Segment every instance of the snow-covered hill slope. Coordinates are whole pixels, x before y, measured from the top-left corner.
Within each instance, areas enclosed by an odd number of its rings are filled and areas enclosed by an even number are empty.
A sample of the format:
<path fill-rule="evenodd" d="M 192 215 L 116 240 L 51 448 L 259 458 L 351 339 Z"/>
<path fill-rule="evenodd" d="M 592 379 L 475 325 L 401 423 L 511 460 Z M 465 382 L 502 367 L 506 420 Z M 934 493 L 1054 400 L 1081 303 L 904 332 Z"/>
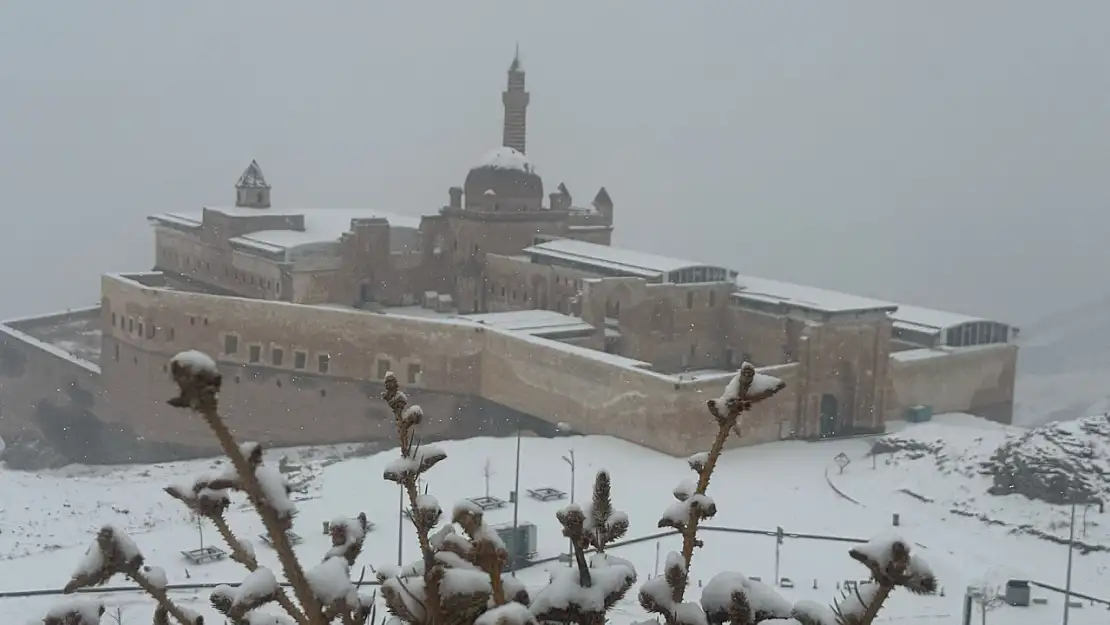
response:
<path fill-rule="evenodd" d="M 873 469 L 868 438 L 819 443 L 786 442 L 732 451 L 723 456 L 710 490 L 720 509 L 714 525 L 865 538 L 892 530 L 892 514 L 900 514 L 898 532 L 916 543 L 945 588 L 944 596 L 922 597 L 898 594 L 889 603 L 884 622 L 959 622 L 963 588 L 982 579 L 1028 578 L 1063 586 L 1067 552 L 1061 545 L 1012 526 L 1026 524 L 1045 534 L 1067 533 L 1060 523 L 1067 510 L 1018 496 L 997 497 L 987 494 L 994 480 L 981 472 L 980 463 L 1021 431 L 954 414 L 902 429 L 895 438 L 926 443 L 925 450 L 878 455 Z M 199 546 L 198 528 L 159 488 L 178 477 L 210 470 L 213 460 L 144 467 L 80 469 L 31 474 L 0 471 L 0 558 L 0 591 L 61 587 L 101 523 L 112 522 L 134 532 L 149 561 L 165 568 L 172 582 L 238 582 L 245 572 L 232 561 L 187 567 L 179 552 Z M 684 462 L 605 436 L 552 440 L 524 438 L 520 482 L 522 490 L 546 486 L 570 491 L 570 470 L 560 457 L 573 447 L 578 464 L 576 494 L 583 499 L 596 469 L 608 468 L 612 475 L 615 505 L 631 516 L 630 537 L 652 534 L 676 483 L 691 476 Z M 397 487 L 381 479 L 383 469 L 396 452 L 339 461 L 333 452 L 300 450 L 293 459 L 294 479 L 306 486 L 295 527 L 305 540 L 296 550 L 307 561 L 316 561 L 328 549 L 322 521 L 364 511 L 376 525 L 359 560 L 364 565 L 396 563 L 399 522 Z M 491 461 L 490 493 L 506 500 L 513 485 L 514 440 L 475 439 L 443 444 L 449 458 L 429 473 L 428 486 L 441 502 L 485 493 L 483 467 Z M 837 584 L 866 577 L 862 567 L 847 557 L 848 543 L 788 537 L 780 552 L 780 576 L 792 578 L 795 587 L 779 589 L 787 599 L 829 602 L 838 595 Z M 706 531 L 691 570 L 692 585 L 699 586 L 720 570 L 734 570 L 770 581 L 775 577 L 775 540 L 767 536 Z M 553 515 L 561 504 L 521 499 L 519 520 L 537 524 L 539 557 L 556 555 L 566 548 Z M 1073 581 L 1076 589 L 1100 596 L 1110 581 L 1110 553 L 1096 550 L 1076 556 Z M 617 548 L 614 553 L 631 561 L 645 580 L 679 541 L 672 537 Z M 1002 608 L 991 616 L 998 622 L 1022 625 L 1054 621 L 1062 607 L 1061 596 L 1037 589 L 1050 603 L 1025 609 Z M 0 599 L 0 611 L 17 624 L 42 613 L 54 600 L 48 597 Z M 108 605 L 124 605 L 123 625 L 149 624 L 151 605 L 139 595 L 126 593 L 103 596 Z M 229 521 L 244 537 L 257 537 L 263 529 L 252 512 L 233 508 Z M 632 592 L 613 618 L 623 624 L 645 617 Z M 206 591 L 175 593 L 183 602 L 213 618 Z M 1110 544 L 1096 511 L 1089 511 L 1086 542 Z M 1088 607 L 1072 612 L 1073 625 L 1105 622 L 1105 611 Z M 538 567 L 519 573 L 524 582 L 536 588 L 546 582 L 547 571 Z M 403 526 L 402 547 L 407 562 L 418 549 L 411 529 Z M 511 522 L 513 513 L 511 506 L 488 513 L 490 523 Z M 256 548 L 262 562 L 279 570 L 273 552 L 259 543 Z M 852 461 L 841 474 L 833 458 L 841 453 Z M 209 527 L 203 540 L 213 542 L 216 533 Z M 1001 523 L 983 521 L 979 513 Z"/>
<path fill-rule="evenodd" d="M 1110 296 L 1106 296 L 1063 310 L 1022 328 L 1015 402 L 1015 423 L 1030 426 L 1061 420 L 1068 420 L 1110 411 Z"/>

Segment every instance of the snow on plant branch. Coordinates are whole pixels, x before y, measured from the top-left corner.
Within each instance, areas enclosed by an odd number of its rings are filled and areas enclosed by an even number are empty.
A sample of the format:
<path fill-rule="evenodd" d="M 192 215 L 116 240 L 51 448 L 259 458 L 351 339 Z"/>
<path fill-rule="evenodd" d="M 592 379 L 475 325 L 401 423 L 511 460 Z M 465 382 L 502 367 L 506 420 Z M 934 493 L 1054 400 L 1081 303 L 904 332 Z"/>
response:
<path fill-rule="evenodd" d="M 882 584 L 904 587 L 917 594 L 931 594 L 937 590 L 937 581 L 930 567 L 922 558 L 911 552 L 910 544 L 897 535 L 875 537 L 869 542 L 851 549 L 849 555 L 869 569 L 873 579 Z"/>
<path fill-rule="evenodd" d="M 552 575 L 550 584 L 539 592 L 532 604 L 532 613 L 542 622 L 553 621 L 583 623 L 597 623 L 605 621 L 605 614 L 621 600 L 637 579 L 634 567 L 625 560 L 604 554 L 607 545 L 623 536 L 627 532 L 629 520 L 626 514 L 613 508 L 611 500 L 611 482 L 608 472 L 601 470 L 595 477 L 592 500 L 585 507 L 572 503 L 555 514 L 563 528 L 563 535 L 569 538 L 576 567 L 556 570 Z M 587 559 L 585 550 L 595 548 L 598 553 Z"/>
<path fill-rule="evenodd" d="M 143 565 L 144 557 L 134 540 L 124 532 L 110 525 L 101 528 L 94 542 L 88 549 L 63 590 L 67 593 L 103 584 L 116 574 L 127 574 L 137 570 Z"/>
<path fill-rule="evenodd" d="M 237 587 L 222 585 L 216 587 L 211 594 L 210 601 L 217 610 L 234 621 L 242 619 L 247 613 L 276 599 L 280 588 L 274 574 L 269 568 L 259 567 L 248 575 Z"/>
<path fill-rule="evenodd" d="M 50 609 L 41 621 L 42 625 L 100 625 L 101 617 L 105 612 L 104 605 L 98 600 L 92 599 L 71 597 L 58 603 Z"/>

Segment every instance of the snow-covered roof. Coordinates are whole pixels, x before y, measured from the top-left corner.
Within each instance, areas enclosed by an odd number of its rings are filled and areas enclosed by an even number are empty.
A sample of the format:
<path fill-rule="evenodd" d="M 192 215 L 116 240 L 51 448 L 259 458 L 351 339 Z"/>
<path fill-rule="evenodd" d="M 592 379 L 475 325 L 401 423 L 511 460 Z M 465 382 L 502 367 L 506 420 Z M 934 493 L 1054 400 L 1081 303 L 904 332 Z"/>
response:
<path fill-rule="evenodd" d="M 984 318 L 914 306 L 898 304 L 898 309 L 890 315 L 897 325 L 918 326 L 917 328 L 911 327 L 907 328 L 921 331 L 921 328 L 938 330 L 969 323 L 991 321 Z"/>
<path fill-rule="evenodd" d="M 336 241 L 351 228 L 351 221 L 355 219 L 386 219 L 392 228 L 418 229 L 421 221 L 419 217 L 363 208 L 344 209 L 340 208 L 292 209 L 258 209 L 234 207 L 205 207 L 205 211 L 214 212 L 232 217 L 292 217 L 303 216 L 305 230 L 272 229 L 253 232 L 229 239 L 230 243 L 269 253 L 277 253 L 303 245 Z M 201 226 L 204 214 L 175 212 L 152 216 L 152 220 L 191 227 Z"/>
<path fill-rule="evenodd" d="M 523 252 L 532 256 L 562 260 L 645 278 L 655 278 L 664 277 L 668 273 L 694 267 L 710 267 L 704 263 L 635 251 L 571 239 L 556 239 L 525 248 Z"/>
<path fill-rule="evenodd" d="M 784 302 L 828 312 L 843 312 L 867 310 L 886 310 L 896 327 L 927 333 L 936 333 L 942 330 L 967 323 L 991 321 L 983 318 L 915 306 L 904 305 L 892 302 L 859 296 L 813 287 L 748 276 L 737 277 L 739 289 L 737 296 L 769 302 Z"/>
<path fill-rule="evenodd" d="M 566 333 L 591 333 L 596 330 L 591 324 L 587 323 L 580 318 L 548 310 L 521 310 L 505 312 L 466 315 L 462 318 L 501 329 L 539 336 L 559 335 Z"/>
<path fill-rule="evenodd" d="M 740 289 L 735 295 L 765 301 L 782 302 L 828 312 L 841 312 L 871 310 L 885 310 L 892 311 L 897 305 L 889 302 L 790 283 L 748 276 L 739 276 L 736 281 Z"/>
<path fill-rule="evenodd" d="M 237 182 L 236 188 L 267 189 L 271 187 L 266 181 L 259 165 L 256 160 L 252 160 Z"/>
<path fill-rule="evenodd" d="M 536 174 L 534 166 L 524 154 L 513 148 L 506 146 L 501 146 L 485 154 L 482 158 L 473 168 L 482 168 L 505 169 L 517 170 L 532 174 Z"/>

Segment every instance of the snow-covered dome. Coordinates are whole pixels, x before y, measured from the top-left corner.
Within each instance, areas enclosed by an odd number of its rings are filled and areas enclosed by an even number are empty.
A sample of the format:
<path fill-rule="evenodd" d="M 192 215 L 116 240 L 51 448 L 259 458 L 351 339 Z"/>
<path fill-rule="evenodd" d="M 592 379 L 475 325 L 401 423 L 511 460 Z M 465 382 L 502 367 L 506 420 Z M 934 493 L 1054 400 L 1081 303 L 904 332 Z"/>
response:
<path fill-rule="evenodd" d="M 498 205 L 504 205 L 504 210 L 539 210 L 543 197 L 543 184 L 533 165 L 524 154 L 513 148 L 503 146 L 490 151 L 468 173 L 464 187 L 468 208 L 484 208 L 492 211 L 493 206 L 486 206 L 492 201 L 496 201 Z"/>

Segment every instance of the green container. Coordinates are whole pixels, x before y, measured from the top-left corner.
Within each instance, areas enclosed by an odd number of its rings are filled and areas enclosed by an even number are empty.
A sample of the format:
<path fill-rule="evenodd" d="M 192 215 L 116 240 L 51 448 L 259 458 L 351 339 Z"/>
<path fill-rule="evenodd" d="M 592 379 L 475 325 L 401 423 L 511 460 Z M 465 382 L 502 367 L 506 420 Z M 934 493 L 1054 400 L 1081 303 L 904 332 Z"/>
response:
<path fill-rule="evenodd" d="M 931 406 L 923 405 L 918 405 L 906 409 L 904 416 L 904 420 L 911 423 L 922 423 L 930 421 L 933 415 L 933 411 Z"/>

